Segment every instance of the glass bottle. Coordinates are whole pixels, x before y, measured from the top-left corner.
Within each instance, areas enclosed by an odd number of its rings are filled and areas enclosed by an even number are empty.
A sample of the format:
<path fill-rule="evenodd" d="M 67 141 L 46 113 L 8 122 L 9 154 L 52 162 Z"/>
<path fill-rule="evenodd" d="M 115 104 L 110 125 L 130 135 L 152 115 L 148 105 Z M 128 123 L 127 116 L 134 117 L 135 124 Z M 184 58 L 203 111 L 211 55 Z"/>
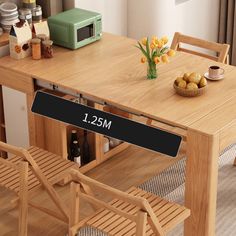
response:
<path fill-rule="evenodd" d="M 53 41 L 51 40 L 46 40 L 42 42 L 43 46 L 43 52 L 44 58 L 52 58 L 53 56 Z"/>
<path fill-rule="evenodd" d="M 80 166 L 81 166 L 81 154 L 79 145 L 78 141 L 73 141 L 71 152 L 71 159 Z"/>
<path fill-rule="evenodd" d="M 87 130 L 84 130 L 84 134 L 83 147 L 83 159 L 82 157 L 83 164 L 88 164 L 90 161 L 90 150 L 87 136 L 88 132 L 87 134 Z"/>
<path fill-rule="evenodd" d="M 72 161 L 74 161 L 74 159 L 72 155 L 74 146 L 73 143 L 74 141 L 78 141 L 78 135 L 76 130 L 72 130 L 71 133 L 70 141 L 68 151 L 68 159 Z"/>
<path fill-rule="evenodd" d="M 37 38 L 35 38 L 31 40 L 32 48 L 32 59 L 37 60 L 41 59 L 41 40 Z"/>

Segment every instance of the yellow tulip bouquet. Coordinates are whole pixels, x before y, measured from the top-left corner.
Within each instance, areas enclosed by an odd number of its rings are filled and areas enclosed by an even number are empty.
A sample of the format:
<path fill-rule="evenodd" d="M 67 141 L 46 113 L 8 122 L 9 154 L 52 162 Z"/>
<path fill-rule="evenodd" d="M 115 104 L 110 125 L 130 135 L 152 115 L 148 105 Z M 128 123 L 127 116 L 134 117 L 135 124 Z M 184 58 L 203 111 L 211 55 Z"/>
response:
<path fill-rule="evenodd" d="M 138 43 L 137 48 L 139 48 L 143 54 L 145 56 L 141 58 L 141 63 L 146 63 L 146 61 L 148 66 L 147 71 L 147 78 L 150 79 L 156 79 L 158 75 L 157 74 L 157 64 L 161 63 L 168 63 L 169 61 L 169 57 L 171 57 L 175 55 L 175 51 L 171 49 L 167 46 L 168 40 L 169 39 L 165 36 L 160 39 L 159 39 L 155 36 L 154 36 L 149 44 L 149 39 L 148 37 L 144 38 L 139 42 Z"/>

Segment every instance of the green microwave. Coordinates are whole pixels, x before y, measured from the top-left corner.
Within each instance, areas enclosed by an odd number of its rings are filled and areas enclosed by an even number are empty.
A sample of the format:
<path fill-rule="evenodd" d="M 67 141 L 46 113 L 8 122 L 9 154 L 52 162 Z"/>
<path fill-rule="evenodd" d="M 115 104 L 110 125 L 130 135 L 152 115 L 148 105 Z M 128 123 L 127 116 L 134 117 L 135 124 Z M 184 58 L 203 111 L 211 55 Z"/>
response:
<path fill-rule="evenodd" d="M 68 48 L 73 49 L 77 49 L 84 46 L 101 39 L 102 33 L 102 16 L 98 13 L 85 10 L 83 9 L 76 8 L 69 10 L 48 18 L 48 23 L 50 31 L 50 36 L 54 43 L 54 44 Z"/>

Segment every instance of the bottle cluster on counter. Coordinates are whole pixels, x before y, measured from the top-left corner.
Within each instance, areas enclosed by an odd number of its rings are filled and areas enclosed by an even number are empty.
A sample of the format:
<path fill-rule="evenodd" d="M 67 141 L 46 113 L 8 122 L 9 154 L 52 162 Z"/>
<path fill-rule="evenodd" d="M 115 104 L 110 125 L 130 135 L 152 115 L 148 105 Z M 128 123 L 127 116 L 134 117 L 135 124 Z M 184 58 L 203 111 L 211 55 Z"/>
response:
<path fill-rule="evenodd" d="M 22 8 L 19 9 L 19 19 L 25 21 L 23 20 L 27 20 L 30 26 L 32 27 L 32 23 L 37 23 L 42 21 L 42 7 L 40 5 L 36 5 L 36 0 L 23 0 L 22 3 Z"/>
<path fill-rule="evenodd" d="M 91 160 L 90 149 L 88 141 L 88 134 L 86 130 L 84 130 L 83 142 L 82 146 L 82 150 L 81 150 L 79 142 L 80 137 L 79 136 L 77 130 L 72 130 L 71 133 L 70 143 L 68 151 L 69 151 L 68 155 L 68 159 L 75 162 L 80 166 L 82 166 L 88 164 Z"/>
<path fill-rule="evenodd" d="M 42 21 L 42 8 L 40 5 L 36 5 L 36 0 L 23 0 L 20 5 L 20 6 L 19 10 L 16 4 L 12 2 L 4 2 L 0 5 L 1 25 L 4 31 L 6 32 L 10 32 L 12 26 L 17 23 L 21 21 L 27 21 L 30 27 L 32 28 L 32 23 L 37 23 Z"/>
<path fill-rule="evenodd" d="M 9 41 L 10 57 L 17 59 L 22 59 L 32 55 L 32 59 L 37 60 L 44 58 L 53 58 L 53 41 L 50 40 L 50 34 L 48 25 L 47 21 L 42 21 L 42 8 L 40 5 L 36 5 L 36 0 L 22 0 L 19 9 L 15 3 L 9 2 L 5 2 L 0 5 L 1 25 L 4 31 L 9 33 Z"/>
<path fill-rule="evenodd" d="M 36 37 L 31 40 L 32 54 L 32 59 L 37 60 L 41 59 L 42 57 L 47 58 L 52 58 L 53 56 L 53 41 L 48 38 L 45 34 L 38 34 L 40 35 L 36 35 Z"/>
<path fill-rule="evenodd" d="M 53 41 L 50 40 L 50 34 L 48 26 L 47 21 L 45 21 L 38 23 L 34 23 L 32 29 L 30 27 L 27 21 L 21 21 L 16 24 L 12 26 L 9 37 L 10 56 L 16 59 L 21 59 L 32 55 L 32 59 L 37 60 L 44 58 L 53 58 Z"/>

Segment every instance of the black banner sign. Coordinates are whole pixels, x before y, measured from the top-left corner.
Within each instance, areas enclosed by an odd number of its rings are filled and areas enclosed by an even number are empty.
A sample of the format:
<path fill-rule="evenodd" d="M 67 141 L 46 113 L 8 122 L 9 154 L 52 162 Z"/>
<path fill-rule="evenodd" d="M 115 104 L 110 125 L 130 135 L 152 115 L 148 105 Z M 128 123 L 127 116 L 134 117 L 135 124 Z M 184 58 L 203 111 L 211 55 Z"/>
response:
<path fill-rule="evenodd" d="M 44 92 L 38 91 L 35 97 L 32 108 L 32 112 L 57 120 L 82 128 L 111 137 L 136 145 L 148 149 L 168 155 L 173 157 L 177 156 L 182 138 L 180 136 L 155 128 L 121 117 L 83 105 L 70 101 L 64 99 Z"/>

